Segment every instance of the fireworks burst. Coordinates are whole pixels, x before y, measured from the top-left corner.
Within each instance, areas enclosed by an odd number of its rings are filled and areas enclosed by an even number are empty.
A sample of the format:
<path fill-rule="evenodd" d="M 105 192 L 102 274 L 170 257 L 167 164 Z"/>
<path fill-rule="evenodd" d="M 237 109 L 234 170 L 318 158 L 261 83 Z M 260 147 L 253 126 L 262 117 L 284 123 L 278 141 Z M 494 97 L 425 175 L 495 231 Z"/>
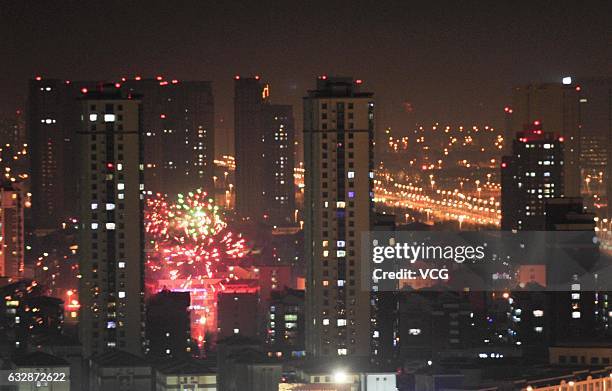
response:
<path fill-rule="evenodd" d="M 145 211 L 145 230 L 148 242 L 147 257 L 148 279 L 152 286 L 158 285 L 161 281 L 171 289 L 189 291 L 192 297 L 192 307 L 201 298 L 201 304 L 196 305 L 198 323 L 207 329 L 215 327 L 209 320 L 214 319 L 214 304 L 217 292 L 224 289 L 224 283 L 235 277 L 228 270 L 228 264 L 233 264 L 246 256 L 245 239 L 230 230 L 220 210 L 203 190 L 199 189 L 186 195 L 179 194 L 176 201 L 171 201 L 166 197 L 159 195 L 147 200 Z M 199 330 L 194 337 L 202 340 L 203 331 Z"/>
<path fill-rule="evenodd" d="M 246 249 L 244 239 L 227 228 L 227 224 L 223 219 L 218 206 L 213 205 L 213 199 L 207 199 L 206 193 L 199 189 L 186 195 L 179 194 L 176 203 L 171 203 L 162 195 L 148 200 L 145 215 L 145 230 L 149 238 L 152 248 L 149 252 L 148 263 L 150 270 L 156 272 L 163 271 L 167 272 L 170 279 L 193 279 L 212 278 L 217 270 L 224 267 L 221 261 L 244 258 Z"/>

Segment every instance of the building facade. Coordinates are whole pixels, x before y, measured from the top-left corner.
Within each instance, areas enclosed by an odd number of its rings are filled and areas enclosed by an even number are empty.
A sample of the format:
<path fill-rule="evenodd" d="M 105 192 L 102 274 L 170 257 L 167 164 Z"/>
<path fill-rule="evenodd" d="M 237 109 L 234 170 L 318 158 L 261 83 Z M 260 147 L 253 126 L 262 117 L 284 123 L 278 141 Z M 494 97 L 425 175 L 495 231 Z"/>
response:
<path fill-rule="evenodd" d="M 141 103 L 136 96 L 122 94 L 120 90 L 113 85 L 85 93 L 80 101 L 82 117 L 78 139 L 80 156 L 78 161 L 80 218 L 81 228 L 79 232 L 80 274 L 79 298 L 81 302 L 80 335 L 86 357 L 101 353 L 110 348 L 116 348 L 138 355 L 143 354 L 144 340 L 144 256 L 143 206 L 144 195 L 141 126 Z"/>
<path fill-rule="evenodd" d="M 512 111 L 505 137 L 507 149 L 506 153 L 510 153 L 511 141 L 515 139 L 517 133 L 521 132 L 526 124 L 533 124 L 536 120 L 545 125 L 546 129 L 554 132 L 564 138 L 564 165 L 565 195 L 571 197 L 580 197 L 581 181 L 580 168 L 581 146 L 581 129 L 579 121 L 579 101 L 580 87 L 572 84 L 554 83 L 533 83 L 528 85 L 514 88 L 512 99 Z"/>
<path fill-rule="evenodd" d="M 360 91 L 360 81 L 342 77 L 329 78 L 322 75 L 317 81 L 316 89 L 309 91 L 304 100 L 305 196 L 304 214 L 306 279 L 306 352 L 310 356 L 370 355 L 370 292 L 366 287 L 362 287 L 360 234 L 369 230 L 373 203 L 373 152 L 374 108 L 373 93 Z"/>
<path fill-rule="evenodd" d="M 547 199 L 565 196 L 565 138 L 552 132 L 543 131 L 541 121 L 535 121 L 524 130 L 518 133 L 512 144 L 512 154 L 502 158 L 501 171 L 502 192 L 501 197 L 502 221 L 502 230 L 544 230 L 544 221 L 545 203 Z"/>
<path fill-rule="evenodd" d="M 39 76 L 29 81 L 29 90 L 26 109 L 26 126 L 31 159 L 32 220 L 36 229 L 55 229 L 66 217 L 77 214 L 76 204 L 72 201 L 76 198 L 76 180 L 72 171 L 74 162 L 74 141 L 75 131 L 78 127 L 78 107 L 75 100 L 78 96 L 74 83 L 57 79 L 46 79 Z"/>
<path fill-rule="evenodd" d="M 147 191 L 176 194 L 201 188 L 212 192 L 214 170 L 214 100 L 211 81 L 180 81 L 176 79 L 167 80 L 159 76 L 152 79 L 138 77 L 124 80 L 119 84 L 124 91 L 142 95 L 142 115 L 145 173 L 145 183 Z"/>
<path fill-rule="evenodd" d="M 270 86 L 261 81 L 259 77 L 245 78 L 236 75 L 235 80 L 234 115 L 236 172 L 236 210 L 240 216 L 270 223 L 274 225 L 286 225 L 294 221 L 295 202 L 293 173 L 294 165 L 294 122 L 292 106 L 269 104 Z"/>
<path fill-rule="evenodd" d="M 24 195 L 18 184 L 8 182 L 0 187 L 0 275 L 6 277 L 17 279 L 24 277 Z"/>

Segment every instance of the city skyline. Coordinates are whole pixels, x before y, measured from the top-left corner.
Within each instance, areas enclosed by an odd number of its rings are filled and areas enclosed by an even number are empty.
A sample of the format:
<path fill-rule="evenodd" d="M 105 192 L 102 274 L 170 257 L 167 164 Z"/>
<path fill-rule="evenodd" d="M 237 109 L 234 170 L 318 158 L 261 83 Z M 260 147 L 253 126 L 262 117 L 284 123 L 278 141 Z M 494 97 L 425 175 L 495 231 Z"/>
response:
<path fill-rule="evenodd" d="M 2 69 L 0 80 L 13 99 L 1 98 L 0 111 L 6 116 L 25 104 L 24 82 L 35 75 L 69 77 L 82 80 L 109 79 L 139 75 L 151 77 L 160 74 L 181 80 L 212 80 L 217 101 L 216 126 L 232 127 L 232 76 L 237 74 L 266 77 L 279 100 L 297 107 L 313 76 L 324 74 L 349 75 L 362 79 L 379 95 L 380 124 L 404 131 L 415 123 L 426 124 L 436 121 L 455 123 L 477 122 L 500 126 L 503 119 L 503 107 L 510 102 L 511 87 L 535 81 L 554 82 L 567 75 L 584 77 L 605 75 L 610 61 L 609 33 L 604 15 L 611 4 L 595 3 L 591 6 L 566 2 L 481 6 L 446 3 L 413 5 L 406 3 L 358 3 L 346 8 L 339 3 L 287 4 L 270 8 L 264 5 L 235 3 L 214 7 L 197 4 L 192 7 L 169 7 L 163 2 L 149 2 L 147 14 L 136 4 L 112 3 L 85 8 L 63 5 L 52 14 L 37 4 L 6 4 L 1 32 L 8 40 L 4 56 L 18 66 Z M 108 30 L 102 19 L 112 19 L 114 26 L 130 27 L 131 35 L 117 35 L 121 29 Z M 64 26 L 86 33 L 63 41 Z M 102 39 L 114 43 L 88 50 L 88 43 Z M 321 39 L 326 43 L 317 57 L 308 55 Z M 159 27 L 170 32 L 165 39 L 155 39 Z M 307 33 L 296 27 L 301 23 L 309 28 Z M 113 61 L 120 54 L 126 57 L 123 62 Z M 236 59 L 250 57 L 248 65 Z M 339 43 L 351 41 L 347 48 Z M 26 42 L 30 50 L 21 50 Z M 361 56 L 362 62 L 350 61 Z"/>
<path fill-rule="evenodd" d="M 323 2 L 180 2 L 110 0 L 103 2 L 58 3 L 10 2 L 0 6 L 0 57 L 0 198 L 0 388 L 30 389 L 36 382 L 56 391 L 141 391 L 202 390 L 235 391 L 491 391 L 612 390 L 612 31 L 612 3 L 536 2 Z"/>

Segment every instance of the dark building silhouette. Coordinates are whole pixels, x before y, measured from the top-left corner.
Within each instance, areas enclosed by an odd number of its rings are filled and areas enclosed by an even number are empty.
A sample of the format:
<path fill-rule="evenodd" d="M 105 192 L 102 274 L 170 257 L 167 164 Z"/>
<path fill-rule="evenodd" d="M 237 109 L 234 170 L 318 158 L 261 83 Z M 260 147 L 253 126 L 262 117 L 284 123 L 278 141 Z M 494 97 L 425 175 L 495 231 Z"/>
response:
<path fill-rule="evenodd" d="M 189 292 L 173 292 L 164 290 L 151 297 L 147 305 L 146 329 L 148 344 L 148 354 L 152 356 L 163 357 L 178 357 L 191 355 L 193 344 L 191 338 L 189 305 L 190 307 L 190 296 Z"/>
<path fill-rule="evenodd" d="M 228 338 L 237 335 L 250 338 L 258 337 L 260 333 L 260 309 L 259 288 L 253 283 L 238 283 L 227 285 L 224 291 L 218 293 L 217 298 L 217 313 L 218 339 Z"/>
<path fill-rule="evenodd" d="M 26 112 L 26 127 L 31 159 L 32 218 L 35 228 L 44 229 L 55 229 L 67 216 L 76 215 L 77 210 L 75 202 L 77 180 L 73 171 L 75 160 L 74 140 L 79 124 L 79 112 L 76 100 L 80 93 L 75 83 L 57 79 L 45 79 L 38 77 L 29 81 L 29 88 Z"/>
<path fill-rule="evenodd" d="M 267 345 L 268 355 L 287 359 L 298 357 L 303 357 L 305 353 L 305 335 L 304 290 L 285 289 L 281 291 L 272 291 L 267 313 Z"/>
<path fill-rule="evenodd" d="M 262 82 L 259 77 L 247 78 L 235 76 L 234 109 L 236 176 L 236 209 L 240 216 L 268 222 L 275 225 L 285 225 L 292 222 L 295 206 L 293 173 L 294 165 L 294 121 L 292 107 L 287 105 L 274 105 L 269 102 L 270 86 Z"/>

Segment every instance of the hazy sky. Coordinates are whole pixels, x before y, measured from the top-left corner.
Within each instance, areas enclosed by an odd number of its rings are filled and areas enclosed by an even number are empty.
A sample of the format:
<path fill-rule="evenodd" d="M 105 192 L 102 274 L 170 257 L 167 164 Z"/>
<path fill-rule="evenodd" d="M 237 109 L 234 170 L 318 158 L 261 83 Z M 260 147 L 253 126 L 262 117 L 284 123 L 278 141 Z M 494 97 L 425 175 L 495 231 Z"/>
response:
<path fill-rule="evenodd" d="M 218 117 L 232 121 L 232 75 L 260 75 L 271 83 L 273 102 L 298 104 L 297 113 L 301 112 L 301 98 L 319 74 L 353 75 L 364 80 L 364 86 L 377 94 L 380 124 L 407 129 L 417 122 L 488 123 L 499 124 L 512 86 L 533 81 L 558 81 L 565 74 L 591 76 L 612 75 L 612 6 L 610 1 L 396 1 L 228 1 L 66 1 L 5 0 L 0 2 L 0 110 L 4 115 L 23 107 L 28 79 L 37 74 L 74 80 L 112 78 L 138 74 L 151 77 L 160 74 L 170 78 L 213 80 Z M 412 112 L 405 111 L 406 101 L 412 105 Z"/>

